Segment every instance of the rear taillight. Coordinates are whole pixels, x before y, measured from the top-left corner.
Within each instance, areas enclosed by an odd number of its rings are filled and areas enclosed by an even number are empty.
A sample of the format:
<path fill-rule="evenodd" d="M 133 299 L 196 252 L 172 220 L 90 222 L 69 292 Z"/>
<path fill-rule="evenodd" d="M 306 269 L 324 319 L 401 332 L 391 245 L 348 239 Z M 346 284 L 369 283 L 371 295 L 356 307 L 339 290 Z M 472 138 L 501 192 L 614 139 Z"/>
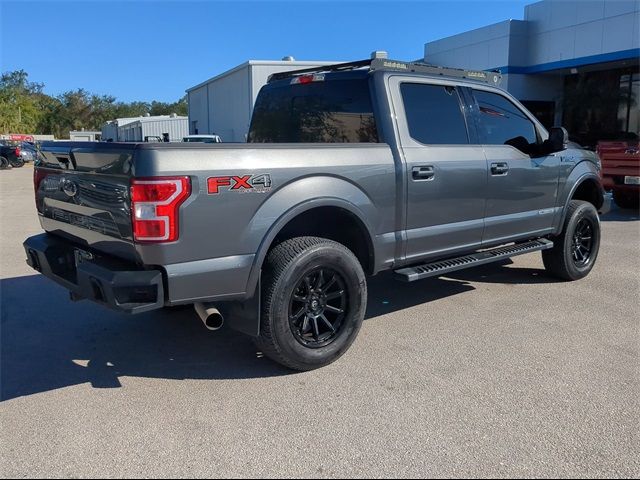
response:
<path fill-rule="evenodd" d="M 58 170 L 54 170 L 38 167 L 34 168 L 33 178 L 34 190 L 36 202 L 36 206 L 38 206 L 38 193 L 44 181 L 44 187 L 45 192 L 55 192 L 59 190 L 60 180 L 60 175 L 62 172 Z"/>
<path fill-rule="evenodd" d="M 15 150 L 15 154 L 18 158 L 21 154 L 21 149 L 20 147 L 16 147 Z"/>
<path fill-rule="evenodd" d="M 140 242 L 168 242 L 177 241 L 179 234 L 178 222 L 180 205 L 188 198 L 191 192 L 190 177 L 155 177 L 149 178 L 131 179 L 131 205 L 133 232 L 134 240 Z"/>

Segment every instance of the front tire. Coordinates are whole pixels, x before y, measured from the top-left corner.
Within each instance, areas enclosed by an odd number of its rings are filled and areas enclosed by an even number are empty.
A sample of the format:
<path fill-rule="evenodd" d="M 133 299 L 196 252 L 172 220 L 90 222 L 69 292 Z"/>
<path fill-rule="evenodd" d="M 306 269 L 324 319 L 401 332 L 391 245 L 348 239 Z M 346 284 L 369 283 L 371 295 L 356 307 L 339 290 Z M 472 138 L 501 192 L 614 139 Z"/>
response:
<path fill-rule="evenodd" d="M 298 237 L 285 241 L 273 248 L 267 257 L 262 280 L 263 291 L 260 335 L 256 340 L 257 345 L 267 357 L 291 369 L 305 371 L 323 367 L 335 361 L 344 354 L 356 338 L 364 318 L 367 298 L 366 278 L 360 263 L 353 253 L 342 244 L 318 237 Z"/>
<path fill-rule="evenodd" d="M 553 238 L 554 244 L 553 248 L 542 252 L 543 262 L 546 270 L 551 274 L 561 279 L 570 281 L 581 279 L 588 275 L 594 266 L 598 255 L 601 235 L 599 218 L 595 207 L 586 201 L 570 200 L 562 232 L 559 236 Z"/>

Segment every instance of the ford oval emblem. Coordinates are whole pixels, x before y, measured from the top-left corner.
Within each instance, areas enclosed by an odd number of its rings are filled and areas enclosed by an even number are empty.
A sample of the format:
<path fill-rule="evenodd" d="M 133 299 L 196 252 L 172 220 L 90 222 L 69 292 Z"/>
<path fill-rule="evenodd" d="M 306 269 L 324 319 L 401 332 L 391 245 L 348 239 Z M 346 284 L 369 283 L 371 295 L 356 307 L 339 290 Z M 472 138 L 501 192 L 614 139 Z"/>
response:
<path fill-rule="evenodd" d="M 77 195 L 78 191 L 78 187 L 76 183 L 70 180 L 65 180 L 62 185 L 62 189 L 65 194 L 70 197 L 74 197 Z"/>

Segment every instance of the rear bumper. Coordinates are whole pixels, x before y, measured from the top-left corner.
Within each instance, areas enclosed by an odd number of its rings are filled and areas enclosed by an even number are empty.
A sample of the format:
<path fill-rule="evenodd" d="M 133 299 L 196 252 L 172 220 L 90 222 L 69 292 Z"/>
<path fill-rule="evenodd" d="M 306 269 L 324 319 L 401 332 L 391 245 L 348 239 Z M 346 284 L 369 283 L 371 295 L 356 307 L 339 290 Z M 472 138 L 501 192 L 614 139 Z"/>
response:
<path fill-rule="evenodd" d="M 111 257 L 88 254 L 69 242 L 45 233 L 28 238 L 23 244 L 27 255 L 27 264 L 44 275 L 69 290 L 75 299 L 89 299 L 115 310 L 130 313 L 139 313 L 161 308 L 164 304 L 163 276 L 161 270 L 144 270 L 133 264 L 124 262 Z"/>

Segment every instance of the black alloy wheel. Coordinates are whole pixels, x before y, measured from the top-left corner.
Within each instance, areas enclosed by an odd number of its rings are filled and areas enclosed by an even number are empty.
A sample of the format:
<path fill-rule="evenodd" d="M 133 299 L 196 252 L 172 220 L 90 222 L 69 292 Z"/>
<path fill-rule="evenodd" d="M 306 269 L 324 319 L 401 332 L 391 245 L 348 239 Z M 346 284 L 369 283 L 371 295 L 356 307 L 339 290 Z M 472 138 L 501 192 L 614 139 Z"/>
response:
<path fill-rule="evenodd" d="M 576 280 L 586 277 L 594 267 L 599 251 L 601 236 L 599 216 L 595 206 L 588 202 L 577 200 L 571 200 L 567 209 L 562 231 L 557 235 L 551 237 L 554 243 L 553 248 L 542 251 L 542 257 L 545 268 L 552 275 L 563 280 Z"/>
<path fill-rule="evenodd" d="M 366 275 L 358 259 L 350 249 L 335 241 L 319 237 L 303 236 L 284 240 L 269 252 L 263 266 L 260 328 L 259 337 L 253 338 L 260 351 L 267 357 L 291 369 L 305 371 L 323 367 L 335 361 L 344 354 L 356 338 L 365 316 L 367 297 Z"/>
<path fill-rule="evenodd" d="M 339 335 L 348 306 L 348 301 L 345 282 L 341 275 L 335 270 L 325 267 L 320 267 L 302 276 L 291 296 L 289 310 L 289 319 L 290 327 L 296 339 L 303 345 L 310 348 L 320 348 L 329 344 Z"/>
<path fill-rule="evenodd" d="M 572 241 L 572 256 L 577 267 L 584 267 L 590 262 L 593 243 L 593 234 L 594 228 L 589 218 L 582 218 L 576 226 Z"/>

